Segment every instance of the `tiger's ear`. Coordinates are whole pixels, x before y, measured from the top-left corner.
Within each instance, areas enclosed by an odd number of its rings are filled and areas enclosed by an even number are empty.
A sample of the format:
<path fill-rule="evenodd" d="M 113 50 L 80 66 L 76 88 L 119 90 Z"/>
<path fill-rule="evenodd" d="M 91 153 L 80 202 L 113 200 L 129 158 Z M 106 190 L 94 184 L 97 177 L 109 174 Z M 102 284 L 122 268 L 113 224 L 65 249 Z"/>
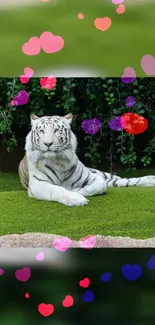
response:
<path fill-rule="evenodd" d="M 33 120 L 39 119 L 37 118 L 39 117 L 33 114 L 31 116 L 30 114 L 30 119 Z"/>
<path fill-rule="evenodd" d="M 63 117 L 66 118 L 68 121 L 70 125 L 72 122 L 73 116 L 71 113 L 68 114 Z"/>
<path fill-rule="evenodd" d="M 31 125 L 34 125 L 39 118 L 39 117 L 33 114 L 30 115 Z"/>

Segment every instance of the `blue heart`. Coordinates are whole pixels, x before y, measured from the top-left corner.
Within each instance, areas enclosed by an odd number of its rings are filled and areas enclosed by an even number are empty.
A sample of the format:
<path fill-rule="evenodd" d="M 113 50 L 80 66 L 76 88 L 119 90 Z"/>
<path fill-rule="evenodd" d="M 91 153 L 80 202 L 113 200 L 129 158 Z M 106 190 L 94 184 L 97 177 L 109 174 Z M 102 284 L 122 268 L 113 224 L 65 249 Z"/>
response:
<path fill-rule="evenodd" d="M 91 290 L 87 290 L 85 293 L 85 295 L 83 297 L 83 301 L 86 302 L 90 302 L 94 300 L 94 294 Z"/>
<path fill-rule="evenodd" d="M 100 276 L 100 280 L 104 282 L 109 282 L 110 281 L 112 276 L 110 272 L 107 272 L 105 273 Z"/>
<path fill-rule="evenodd" d="M 149 269 L 153 269 L 154 271 L 155 267 L 155 254 L 154 257 L 153 255 L 149 261 L 148 261 L 147 265 Z"/>
<path fill-rule="evenodd" d="M 121 271 L 122 269 L 122 273 L 124 277 L 130 281 L 134 281 L 140 277 L 142 273 L 142 269 L 140 265 L 134 265 L 126 264 L 122 267 Z"/>

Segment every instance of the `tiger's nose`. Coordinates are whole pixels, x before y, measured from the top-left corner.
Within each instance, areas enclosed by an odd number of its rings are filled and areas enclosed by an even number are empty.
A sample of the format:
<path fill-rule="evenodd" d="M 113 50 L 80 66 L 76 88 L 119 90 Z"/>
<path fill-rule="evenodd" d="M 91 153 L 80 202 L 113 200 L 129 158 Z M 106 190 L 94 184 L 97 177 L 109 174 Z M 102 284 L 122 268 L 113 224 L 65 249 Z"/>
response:
<path fill-rule="evenodd" d="M 49 147 L 54 144 L 52 143 L 54 142 L 44 142 L 44 146 L 45 144 L 48 148 Z"/>

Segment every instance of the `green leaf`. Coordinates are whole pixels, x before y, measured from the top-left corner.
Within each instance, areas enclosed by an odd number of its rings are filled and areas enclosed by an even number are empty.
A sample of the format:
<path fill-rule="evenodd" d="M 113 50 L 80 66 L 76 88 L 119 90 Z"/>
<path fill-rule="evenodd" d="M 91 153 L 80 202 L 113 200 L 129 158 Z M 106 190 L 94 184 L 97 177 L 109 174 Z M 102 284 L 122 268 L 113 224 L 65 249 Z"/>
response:
<path fill-rule="evenodd" d="M 87 157 L 91 158 L 91 154 L 89 153 L 85 153 L 85 157 Z"/>
<path fill-rule="evenodd" d="M 103 88 L 107 88 L 109 87 L 105 84 L 103 84 L 102 86 Z"/>
<path fill-rule="evenodd" d="M 108 79 L 107 82 L 108 84 L 112 84 L 113 82 L 113 80 L 112 79 Z"/>
<path fill-rule="evenodd" d="M 138 90 L 134 89 L 133 92 L 134 94 L 138 94 Z"/>

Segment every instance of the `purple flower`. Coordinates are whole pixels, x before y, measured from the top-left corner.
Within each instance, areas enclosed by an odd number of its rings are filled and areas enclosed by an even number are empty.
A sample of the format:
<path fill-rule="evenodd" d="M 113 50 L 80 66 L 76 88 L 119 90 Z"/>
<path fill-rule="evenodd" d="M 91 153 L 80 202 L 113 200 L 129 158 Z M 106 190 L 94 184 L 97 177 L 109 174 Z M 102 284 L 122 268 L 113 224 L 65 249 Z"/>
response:
<path fill-rule="evenodd" d="M 23 105 L 27 104 L 29 100 L 29 96 L 27 92 L 24 90 L 20 91 L 19 91 L 17 95 L 14 97 L 13 102 L 14 100 L 14 105 Z"/>
<path fill-rule="evenodd" d="M 99 131 L 102 125 L 102 122 L 97 118 L 93 118 L 95 119 L 89 119 L 91 120 L 85 119 L 82 123 L 82 129 L 88 134 L 93 135 Z"/>
<path fill-rule="evenodd" d="M 120 118 L 120 116 L 118 116 L 114 118 L 109 121 L 109 123 L 108 123 L 110 128 L 115 131 L 121 131 L 123 129 L 121 125 Z"/>
<path fill-rule="evenodd" d="M 121 81 L 125 84 L 129 84 L 133 82 L 136 78 L 134 77 L 121 77 Z"/>
<path fill-rule="evenodd" d="M 134 106 L 136 102 L 133 96 L 129 96 L 127 97 L 126 98 L 126 107 L 130 108 Z"/>

